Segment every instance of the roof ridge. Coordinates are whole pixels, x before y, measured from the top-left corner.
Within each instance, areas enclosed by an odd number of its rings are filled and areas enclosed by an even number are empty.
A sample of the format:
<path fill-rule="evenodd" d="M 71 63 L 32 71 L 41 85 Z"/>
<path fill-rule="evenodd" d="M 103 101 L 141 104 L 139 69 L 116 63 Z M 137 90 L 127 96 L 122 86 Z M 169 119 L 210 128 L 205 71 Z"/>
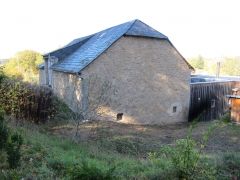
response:
<path fill-rule="evenodd" d="M 133 26 L 138 19 L 134 19 L 133 21 L 132 19 L 132 24 L 131 25 L 126 31 L 124 34 L 128 32 Z M 131 22 L 130 20 L 129 22 Z"/>
<path fill-rule="evenodd" d="M 126 35 L 127 36 L 135 36 L 155 38 L 168 40 L 167 36 L 164 35 L 138 19 L 132 20 L 105 29 L 95 33 L 91 35 L 80 38 L 74 40 L 64 47 L 54 54 L 61 56 L 62 61 L 52 66 L 52 69 L 65 72 L 74 73 L 79 72 L 89 65 L 91 63 L 112 45 L 122 37 Z M 63 50 L 63 52 L 60 51 Z"/>
<path fill-rule="evenodd" d="M 168 37 L 160 32 L 149 25 L 138 19 L 136 19 L 132 25 L 125 34 L 125 35 L 136 36 L 140 36 L 151 37 L 163 39 L 168 39 Z M 140 31 L 138 30 L 142 28 L 142 29 L 146 29 L 148 31 L 144 31 L 140 30 Z M 150 33 L 151 35 L 148 34 Z"/>

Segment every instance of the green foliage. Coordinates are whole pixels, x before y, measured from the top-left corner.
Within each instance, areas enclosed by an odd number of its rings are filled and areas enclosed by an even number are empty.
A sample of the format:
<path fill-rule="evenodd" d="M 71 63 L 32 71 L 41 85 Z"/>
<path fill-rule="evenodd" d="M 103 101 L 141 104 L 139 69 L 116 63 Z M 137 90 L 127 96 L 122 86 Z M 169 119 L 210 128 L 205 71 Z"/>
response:
<path fill-rule="evenodd" d="M 0 150 L 3 151 L 5 150 L 7 154 L 7 161 L 11 169 L 17 168 L 20 164 L 20 160 L 21 156 L 20 149 L 23 142 L 23 139 L 21 135 L 15 132 L 14 134 L 10 135 L 10 133 L 9 129 L 6 124 L 4 119 L 2 110 L 0 108 Z"/>
<path fill-rule="evenodd" d="M 11 135 L 10 141 L 8 142 L 7 149 L 7 153 L 8 157 L 7 158 L 9 165 L 9 167 L 13 169 L 19 166 L 20 164 L 21 153 L 20 152 L 20 148 L 23 143 L 23 139 L 21 135 L 17 133 L 13 133 L 15 134 Z"/>
<path fill-rule="evenodd" d="M 198 56 L 197 58 L 193 58 L 189 60 L 189 62 L 194 68 L 199 69 L 204 69 L 204 60 L 202 56 Z"/>
<path fill-rule="evenodd" d="M 223 115 L 220 119 L 220 121 L 225 122 L 223 123 L 227 123 L 231 122 L 231 120 L 230 113 L 227 113 Z"/>
<path fill-rule="evenodd" d="M 40 122 L 44 122 L 53 115 L 54 111 L 53 104 L 53 94 L 51 89 L 46 87 L 36 85 L 32 85 L 28 83 L 25 83 L 15 79 L 5 78 L 0 84 L 0 103 L 5 112 L 13 116 L 18 120 L 24 119 L 28 121 L 39 123 Z"/>
<path fill-rule="evenodd" d="M 240 177 L 240 155 L 235 153 L 227 153 L 222 156 L 221 163 L 220 162 L 217 166 L 218 173 L 218 179 L 239 179 Z"/>
<path fill-rule="evenodd" d="M 208 59 L 201 56 L 197 56 L 199 57 L 196 57 L 189 59 L 189 63 L 197 70 L 201 70 L 201 72 L 203 71 L 209 74 L 210 75 L 216 75 L 217 67 L 217 62 L 221 61 L 220 62 L 220 75 L 223 76 L 221 75 L 239 76 L 240 74 L 240 58 L 238 57 L 226 57 L 220 60 L 221 59 Z"/>
<path fill-rule="evenodd" d="M 138 155 L 141 151 L 140 141 L 137 139 L 133 139 L 126 137 L 115 137 L 109 140 L 105 139 L 102 140 L 102 146 L 106 146 L 104 147 L 109 148 L 121 154 L 136 155 Z"/>
<path fill-rule="evenodd" d="M 2 109 L 0 107 L 0 151 L 6 148 L 7 143 L 9 134 L 9 130 L 5 122 L 4 117 L 4 113 Z"/>
<path fill-rule="evenodd" d="M 6 77 L 3 71 L 3 67 L 0 67 L 0 84 L 3 80 L 3 79 L 7 78 Z"/>
<path fill-rule="evenodd" d="M 211 143 L 208 139 L 210 138 L 213 131 L 218 125 L 210 121 L 211 126 L 207 130 L 201 138 L 194 136 L 194 140 L 190 134 L 194 129 L 190 129 L 189 135 L 184 139 L 177 140 L 177 142 L 164 148 L 159 152 L 154 151 L 146 158 L 138 154 L 131 154 L 132 146 L 127 143 L 125 144 L 131 148 L 122 154 L 110 149 L 102 149 L 97 142 L 100 139 L 95 139 L 92 143 L 91 141 L 76 143 L 70 140 L 50 134 L 48 131 L 41 132 L 37 130 L 39 125 L 17 127 L 18 133 L 20 130 L 24 139 L 24 143 L 21 148 L 21 165 L 15 169 L 11 169 L 0 162 L 0 179 L 44 179 L 48 180 L 55 179 L 141 179 L 231 179 L 239 179 L 240 154 L 238 152 L 218 154 L 220 152 L 206 153 L 203 149 L 207 143 Z M 125 135 L 122 139 L 112 137 L 115 141 L 108 141 L 108 147 L 112 146 L 116 147 L 116 143 L 125 146 L 124 140 L 131 141 L 133 140 Z M 224 127 L 229 127 L 232 133 L 232 125 L 239 130 L 238 126 L 228 124 L 224 124 Z M 134 141 L 140 148 L 143 141 Z M 148 135 L 147 138 L 150 146 L 153 144 Z M 206 126 L 200 126 L 202 132 L 202 127 L 206 128 Z M 196 130 L 198 128 L 199 122 L 196 126 Z M 233 135 L 238 137 L 239 133 Z M 227 136 L 226 132 L 223 134 Z M 121 150 L 125 148 L 123 146 Z"/>
<path fill-rule="evenodd" d="M 66 122 L 66 120 L 73 119 L 74 119 L 74 117 L 76 113 L 73 112 L 63 101 L 56 97 L 54 97 L 52 103 L 53 103 L 54 111 L 54 120 L 56 120 L 58 122 L 62 121 Z"/>
<path fill-rule="evenodd" d="M 167 145 L 163 146 L 160 151 L 160 155 L 156 154 L 158 153 L 153 153 L 149 154 L 149 159 L 150 157 L 151 161 L 156 161 L 156 159 L 161 158 L 165 158 L 171 161 L 172 165 L 176 172 L 177 176 L 181 179 L 215 179 L 216 171 L 215 167 L 210 167 L 206 161 L 202 161 L 201 159 L 204 154 L 202 150 L 205 148 L 209 138 L 213 132 L 219 125 L 218 123 L 214 123 L 213 125 L 209 126 L 207 130 L 203 135 L 200 141 L 198 142 L 197 142 L 193 139 L 191 134 L 196 123 L 194 122 L 193 126 L 190 127 L 188 136 L 184 139 L 182 139 L 176 140 L 175 146 L 171 146 Z"/>
<path fill-rule="evenodd" d="M 43 62 L 43 58 L 42 55 L 34 51 L 28 50 L 23 51 L 19 52 L 5 64 L 4 69 L 5 74 L 11 77 L 15 77 L 25 80 L 23 81 L 33 82 L 37 82 L 38 78 L 38 71 L 37 66 Z"/>
<path fill-rule="evenodd" d="M 225 59 L 222 64 L 221 67 L 221 73 L 225 75 L 239 76 L 240 74 L 240 59 L 238 58 L 225 58 Z"/>
<path fill-rule="evenodd" d="M 106 171 L 104 171 L 93 164 L 89 164 L 86 160 L 82 161 L 82 164 L 77 164 L 70 168 L 69 172 L 69 176 L 70 176 L 72 180 L 76 180 L 80 179 L 87 180 L 107 180 L 116 179 L 116 176 L 115 178 L 114 173 L 115 167 L 112 168 Z"/>
<path fill-rule="evenodd" d="M 176 142 L 176 146 L 174 147 L 167 146 L 163 147 L 161 151 L 166 157 L 170 158 L 174 166 L 178 173 L 180 178 L 187 178 L 192 176 L 196 169 L 200 155 L 199 151 L 196 148 L 196 142 L 192 139 L 188 137 L 189 138 L 177 140 Z"/>
<path fill-rule="evenodd" d="M 63 175 L 66 174 L 67 167 L 67 163 L 65 163 L 65 162 L 55 158 L 50 158 L 49 160 L 48 158 L 48 162 L 47 166 L 53 170 L 59 175 Z"/>
<path fill-rule="evenodd" d="M 6 171 L 2 171 L 2 174 L 0 171 L 0 179 L 3 180 L 17 180 L 21 179 L 21 177 L 19 171 L 16 169 L 10 169 Z"/>

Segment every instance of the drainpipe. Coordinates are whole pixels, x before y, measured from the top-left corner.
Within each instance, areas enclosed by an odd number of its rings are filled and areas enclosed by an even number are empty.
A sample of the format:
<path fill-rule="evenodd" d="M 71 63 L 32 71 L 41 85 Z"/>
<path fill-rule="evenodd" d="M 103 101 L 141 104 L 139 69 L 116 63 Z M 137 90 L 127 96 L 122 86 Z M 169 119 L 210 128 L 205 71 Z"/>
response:
<path fill-rule="evenodd" d="M 49 67 L 48 69 L 48 63 L 49 57 L 44 57 L 44 65 L 45 79 L 45 84 L 48 85 L 49 85 L 49 75 L 48 71 Z"/>
<path fill-rule="evenodd" d="M 58 58 L 54 56 L 50 56 L 49 54 L 48 59 L 46 63 L 47 65 L 47 71 L 46 69 L 47 73 L 47 85 L 51 87 L 53 87 L 54 84 L 52 83 L 54 83 L 52 75 L 52 68 L 51 70 L 52 65 L 53 65 L 58 62 Z"/>

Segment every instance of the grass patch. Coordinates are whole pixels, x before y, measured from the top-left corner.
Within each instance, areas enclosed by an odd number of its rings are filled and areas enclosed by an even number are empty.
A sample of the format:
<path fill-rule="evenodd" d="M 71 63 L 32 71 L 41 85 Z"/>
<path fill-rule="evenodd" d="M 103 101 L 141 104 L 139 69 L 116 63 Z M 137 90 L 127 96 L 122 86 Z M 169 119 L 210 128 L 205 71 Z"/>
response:
<path fill-rule="evenodd" d="M 18 131 L 21 132 L 25 140 L 22 150 L 22 166 L 15 171 L 11 170 L 7 170 L 1 173 L 0 178 L 6 179 L 10 177 L 15 178 L 35 178 L 54 179 L 52 178 L 68 179 L 68 177 L 76 178 L 74 177 L 89 177 L 93 170 L 97 173 L 92 175 L 102 177 L 127 178 L 142 177 L 152 172 L 152 169 L 150 161 L 131 158 L 117 153 L 102 152 L 101 150 L 97 150 L 97 154 L 90 149 L 95 148 L 84 144 L 77 144 L 72 141 L 54 136 L 50 136 L 39 132 L 35 130 L 33 131 L 29 129 L 19 128 Z M 89 174 L 81 174 L 83 170 L 88 170 Z"/>
<path fill-rule="evenodd" d="M 107 129 L 103 128 L 104 132 L 99 131 L 103 136 L 98 139 L 82 141 L 80 143 L 76 143 L 68 138 L 64 138 L 51 134 L 44 128 L 39 128 L 42 126 L 32 126 L 28 125 L 25 127 L 16 127 L 17 131 L 22 134 L 24 141 L 21 150 L 22 155 L 21 162 L 21 166 L 14 170 L 8 169 L 5 164 L 0 164 L 2 171 L 0 171 L 0 179 L 87 179 L 175 179 L 179 178 L 179 169 L 173 163 L 172 159 L 166 156 L 155 156 L 156 151 L 146 156 L 140 156 L 143 154 L 148 154 L 150 148 L 145 148 L 146 142 L 143 147 L 143 141 L 148 141 L 149 136 L 142 136 L 138 134 L 139 137 L 134 137 L 133 133 L 129 134 L 123 133 L 124 135 L 118 134 L 114 136 L 110 132 L 105 132 Z M 211 152 L 205 152 L 199 157 L 199 161 L 196 167 L 199 175 L 194 177 L 200 179 L 223 179 L 240 178 L 240 151 L 232 149 L 232 151 L 215 153 Z M 225 136 L 239 137 L 240 127 L 230 123 L 225 123 L 219 133 L 224 130 Z M 201 125 L 200 132 L 204 128 L 206 131 L 212 122 L 207 125 L 196 124 L 196 128 Z M 5 158 L 5 154 L 0 153 L 0 159 Z M 154 141 L 149 141 L 149 146 L 153 145 Z M 174 148 L 176 144 L 172 143 L 170 145 Z M 181 161 L 181 155 L 178 156 Z M 145 127 L 150 129 L 152 127 Z M 185 147 L 185 145 L 180 147 Z"/>

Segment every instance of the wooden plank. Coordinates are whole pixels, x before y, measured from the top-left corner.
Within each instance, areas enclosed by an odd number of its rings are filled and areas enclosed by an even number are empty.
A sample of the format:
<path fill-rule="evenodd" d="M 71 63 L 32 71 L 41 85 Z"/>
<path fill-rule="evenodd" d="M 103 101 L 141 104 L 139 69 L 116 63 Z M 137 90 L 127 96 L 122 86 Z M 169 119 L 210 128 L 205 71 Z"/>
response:
<path fill-rule="evenodd" d="M 197 118 L 201 121 L 206 121 L 216 119 L 223 115 L 229 109 L 228 102 L 226 95 L 228 95 L 232 94 L 232 89 L 236 87 L 240 87 L 240 82 L 232 81 L 228 81 L 230 82 L 222 82 L 200 83 L 196 83 L 190 84 L 191 95 L 190 99 L 189 120 L 190 121 L 192 121 Z"/>

